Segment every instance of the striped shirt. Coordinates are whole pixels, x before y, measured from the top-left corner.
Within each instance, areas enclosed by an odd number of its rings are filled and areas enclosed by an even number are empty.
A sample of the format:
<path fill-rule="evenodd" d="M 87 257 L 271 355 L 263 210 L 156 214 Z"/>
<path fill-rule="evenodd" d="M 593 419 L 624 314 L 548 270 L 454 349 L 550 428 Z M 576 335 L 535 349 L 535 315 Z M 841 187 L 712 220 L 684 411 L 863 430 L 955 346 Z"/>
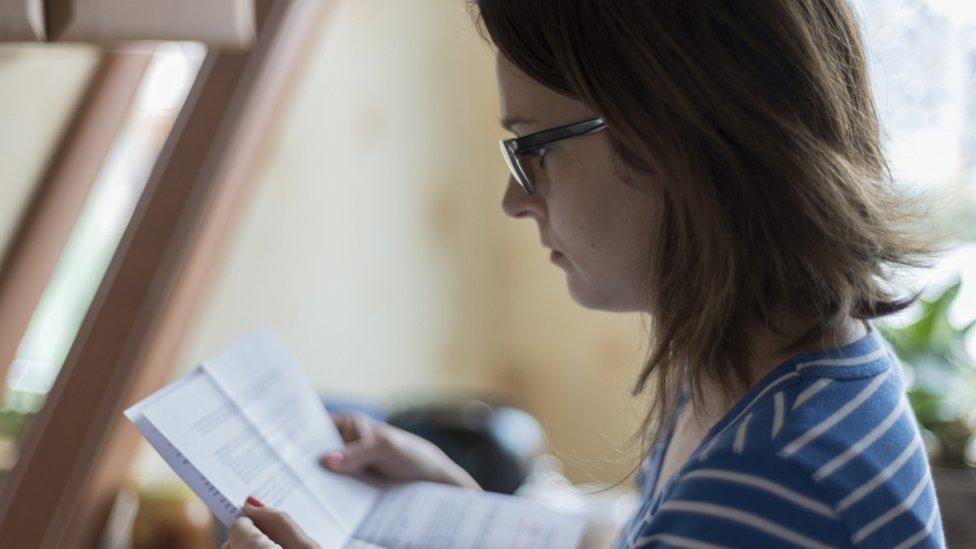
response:
<path fill-rule="evenodd" d="M 796 355 L 774 369 L 746 393 L 707 434 L 693 454 L 655 497 L 651 498 L 670 434 L 653 448 L 638 477 L 643 503 L 620 536 L 619 547 L 876 547 L 893 548 L 946 546 L 931 475 L 915 418 L 907 402 L 901 368 L 891 348 L 869 322 L 867 335 L 843 347 Z"/>

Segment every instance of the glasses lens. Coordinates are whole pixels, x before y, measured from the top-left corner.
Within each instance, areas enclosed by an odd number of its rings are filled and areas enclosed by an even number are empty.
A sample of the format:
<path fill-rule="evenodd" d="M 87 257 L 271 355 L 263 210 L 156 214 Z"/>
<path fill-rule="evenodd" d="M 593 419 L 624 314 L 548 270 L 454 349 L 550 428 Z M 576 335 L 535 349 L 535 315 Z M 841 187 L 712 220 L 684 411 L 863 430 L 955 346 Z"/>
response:
<path fill-rule="evenodd" d="M 530 195 L 534 194 L 534 189 L 532 185 L 528 180 L 526 173 L 516 155 L 512 153 L 506 146 L 504 140 L 500 144 L 501 152 L 507 166 L 516 182 Z"/>

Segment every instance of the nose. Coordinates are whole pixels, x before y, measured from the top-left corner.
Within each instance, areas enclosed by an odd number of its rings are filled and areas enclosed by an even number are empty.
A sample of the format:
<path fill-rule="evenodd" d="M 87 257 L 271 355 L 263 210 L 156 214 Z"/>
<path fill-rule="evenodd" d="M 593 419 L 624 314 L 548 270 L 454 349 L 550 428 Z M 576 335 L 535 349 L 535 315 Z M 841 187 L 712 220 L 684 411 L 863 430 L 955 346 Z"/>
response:
<path fill-rule="evenodd" d="M 502 202 L 502 209 L 509 216 L 514 218 L 533 217 L 537 219 L 542 219 L 544 212 L 544 207 L 542 203 L 538 191 L 534 196 L 530 196 L 510 175 Z"/>

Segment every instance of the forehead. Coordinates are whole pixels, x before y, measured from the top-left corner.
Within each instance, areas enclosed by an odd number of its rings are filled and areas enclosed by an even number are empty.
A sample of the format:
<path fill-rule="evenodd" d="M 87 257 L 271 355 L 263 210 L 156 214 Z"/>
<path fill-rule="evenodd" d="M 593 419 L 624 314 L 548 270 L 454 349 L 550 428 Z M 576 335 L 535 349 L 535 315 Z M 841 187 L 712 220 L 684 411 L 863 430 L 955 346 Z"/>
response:
<path fill-rule="evenodd" d="M 581 101 L 570 98 L 552 90 L 531 78 L 503 56 L 499 54 L 496 58 L 496 71 L 499 89 L 502 120 L 527 120 L 546 125 L 556 124 L 582 118 L 592 112 Z"/>

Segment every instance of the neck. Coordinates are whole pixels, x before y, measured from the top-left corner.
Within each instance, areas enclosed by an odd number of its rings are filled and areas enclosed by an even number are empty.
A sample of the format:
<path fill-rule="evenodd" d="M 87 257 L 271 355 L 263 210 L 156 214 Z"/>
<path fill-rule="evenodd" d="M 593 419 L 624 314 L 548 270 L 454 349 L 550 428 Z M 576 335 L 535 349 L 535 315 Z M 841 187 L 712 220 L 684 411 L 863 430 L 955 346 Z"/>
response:
<path fill-rule="evenodd" d="M 786 327 L 780 334 L 763 327 L 754 330 L 751 338 L 754 358 L 750 369 L 752 384 L 756 384 L 778 366 L 796 354 L 840 346 L 856 341 L 866 334 L 866 323 L 849 317 L 838 329 L 824 337 L 825 345 L 814 343 L 792 351 L 781 350 L 796 339 L 811 325 L 799 320 L 794 320 L 789 323 L 779 324 Z M 751 387 L 738 384 L 728 397 L 720 382 L 710 379 L 702 382 L 704 409 L 694 415 L 699 416 L 699 422 L 710 426 L 719 420 Z"/>

